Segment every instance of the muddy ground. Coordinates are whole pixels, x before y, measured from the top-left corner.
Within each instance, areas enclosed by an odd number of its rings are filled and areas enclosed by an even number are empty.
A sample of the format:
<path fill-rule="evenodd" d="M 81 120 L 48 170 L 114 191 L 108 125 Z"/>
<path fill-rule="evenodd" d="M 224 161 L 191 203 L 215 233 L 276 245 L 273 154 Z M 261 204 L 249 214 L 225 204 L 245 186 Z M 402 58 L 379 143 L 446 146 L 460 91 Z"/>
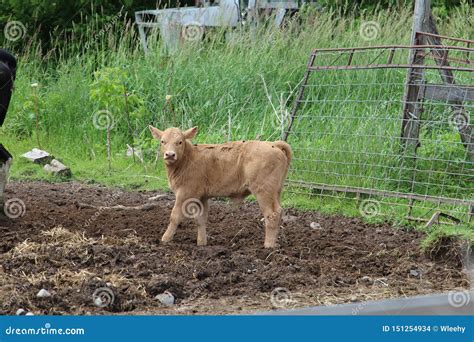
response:
<path fill-rule="evenodd" d="M 292 308 L 305 306 L 341 303 L 433 293 L 469 286 L 458 259 L 439 257 L 431 260 L 419 247 L 424 234 L 412 230 L 395 228 L 388 224 L 366 224 L 360 219 L 287 209 L 279 241 L 281 248 L 273 250 L 263 249 L 264 232 L 259 209 L 255 203 L 245 203 L 239 211 L 234 211 L 226 202 L 211 201 L 209 225 L 209 246 L 196 247 L 196 226 L 191 219 L 181 225 L 173 243 L 166 245 L 160 244 L 160 238 L 167 225 L 174 198 L 170 195 L 156 199 L 157 207 L 147 210 L 103 210 L 86 206 L 141 205 L 158 192 L 132 192 L 74 183 L 53 184 L 34 182 L 21 183 L 13 182 L 8 185 L 6 199 L 22 199 L 26 209 L 23 216 L 13 219 L 0 216 L 0 314 L 13 314 L 20 308 L 39 314 L 198 314 L 246 313 L 278 307 Z M 154 297 L 166 291 L 176 296 L 176 305 L 166 308 Z M 103 286 L 113 291 L 114 301 L 108 306 L 107 294 L 94 302 L 93 293 Z M 46 298 L 37 298 L 37 292 L 43 288 L 52 294 Z"/>

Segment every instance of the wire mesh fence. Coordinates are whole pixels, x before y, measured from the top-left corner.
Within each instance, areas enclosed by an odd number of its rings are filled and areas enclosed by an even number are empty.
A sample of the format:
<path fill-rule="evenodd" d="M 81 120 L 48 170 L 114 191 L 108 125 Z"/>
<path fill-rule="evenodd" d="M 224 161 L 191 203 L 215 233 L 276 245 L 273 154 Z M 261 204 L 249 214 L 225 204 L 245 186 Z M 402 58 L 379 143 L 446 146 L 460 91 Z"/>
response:
<path fill-rule="evenodd" d="M 471 126 L 474 103 L 474 65 L 472 61 L 473 49 L 463 46 L 398 46 L 345 49 L 322 49 L 313 51 L 309 60 L 307 70 L 297 97 L 285 136 L 294 149 L 294 159 L 289 177 L 291 191 L 334 198 L 348 197 L 357 199 L 363 215 L 391 215 L 403 209 L 411 218 L 426 219 L 439 212 L 455 220 L 471 221 L 473 207 L 474 169 L 473 140 Z M 411 54 L 414 62 L 407 63 Z"/>

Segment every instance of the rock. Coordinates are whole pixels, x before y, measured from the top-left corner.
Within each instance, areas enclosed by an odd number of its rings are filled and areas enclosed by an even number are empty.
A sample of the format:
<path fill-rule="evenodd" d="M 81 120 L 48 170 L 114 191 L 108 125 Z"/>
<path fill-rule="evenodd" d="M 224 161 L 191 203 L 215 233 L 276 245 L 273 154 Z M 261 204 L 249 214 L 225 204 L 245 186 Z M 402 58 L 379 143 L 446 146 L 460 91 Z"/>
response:
<path fill-rule="evenodd" d="M 16 315 L 21 316 L 19 315 L 24 315 L 26 314 L 26 310 L 25 310 L 21 308 L 16 311 Z"/>
<path fill-rule="evenodd" d="M 159 301 L 159 302 L 165 306 L 169 307 L 174 305 L 175 301 L 174 295 L 169 292 L 170 291 L 165 291 L 165 292 L 154 297 Z"/>
<path fill-rule="evenodd" d="M 51 296 L 51 293 L 45 289 L 41 289 L 37 294 L 37 297 L 40 298 L 47 298 Z"/>
<path fill-rule="evenodd" d="M 40 150 L 34 147 L 31 151 L 27 152 L 21 156 L 34 163 L 41 164 L 43 164 L 49 162 L 52 158 L 52 157 L 48 152 Z"/>
<path fill-rule="evenodd" d="M 30 312 L 28 312 L 24 315 L 27 316 L 34 316 L 34 313 Z"/>
<path fill-rule="evenodd" d="M 322 229 L 321 225 L 319 223 L 315 222 L 311 222 L 310 224 L 310 228 L 313 229 Z"/>
<path fill-rule="evenodd" d="M 413 269 L 411 270 L 410 271 L 410 275 L 414 277 L 418 277 L 419 276 L 419 272 L 417 270 Z"/>
<path fill-rule="evenodd" d="M 363 276 L 360 280 L 360 282 L 366 285 L 372 285 L 373 283 L 373 281 L 371 277 L 367 276 Z"/>
<path fill-rule="evenodd" d="M 96 297 L 94 300 L 94 305 L 96 305 L 98 307 L 102 307 L 103 305 L 102 299 L 100 297 Z"/>
<path fill-rule="evenodd" d="M 71 174 L 71 169 L 66 166 L 57 160 L 53 159 L 50 164 L 46 164 L 43 169 L 47 172 L 52 173 L 56 175 L 63 176 L 70 176 Z"/>
<path fill-rule="evenodd" d="M 282 221 L 285 222 L 293 222 L 297 220 L 298 218 L 297 216 L 289 215 L 285 215 L 282 217 Z"/>

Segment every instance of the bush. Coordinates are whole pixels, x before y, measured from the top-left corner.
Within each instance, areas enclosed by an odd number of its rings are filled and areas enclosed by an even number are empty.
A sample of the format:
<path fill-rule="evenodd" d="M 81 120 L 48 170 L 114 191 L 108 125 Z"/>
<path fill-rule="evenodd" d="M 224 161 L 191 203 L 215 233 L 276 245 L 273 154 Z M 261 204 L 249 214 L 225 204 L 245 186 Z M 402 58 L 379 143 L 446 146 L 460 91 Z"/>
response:
<path fill-rule="evenodd" d="M 135 11 L 146 9 L 153 9 L 157 7 L 176 7 L 178 0 L 166 0 L 158 2 L 154 0 L 98 0 L 92 1 L 86 0 L 64 1 L 30 0 L 0 0 L 0 22 L 5 24 L 11 21 L 19 21 L 25 26 L 27 35 L 31 37 L 37 37 L 42 44 L 43 49 L 51 47 L 53 41 L 58 39 L 66 40 L 72 36 L 80 36 L 86 34 L 88 26 L 93 22 L 99 30 L 108 22 L 119 13 L 122 18 L 133 18 Z M 184 5 L 190 5 L 193 1 L 186 0 L 178 2 Z M 1 38 L 0 45 L 7 45 L 3 37 Z M 21 42 L 16 42 L 15 47 L 22 48 Z"/>

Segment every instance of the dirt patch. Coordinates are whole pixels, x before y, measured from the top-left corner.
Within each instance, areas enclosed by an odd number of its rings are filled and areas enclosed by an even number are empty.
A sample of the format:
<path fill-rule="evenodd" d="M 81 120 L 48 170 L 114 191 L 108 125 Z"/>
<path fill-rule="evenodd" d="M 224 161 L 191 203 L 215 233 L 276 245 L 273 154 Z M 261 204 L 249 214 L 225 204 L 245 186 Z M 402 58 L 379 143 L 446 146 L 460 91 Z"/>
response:
<path fill-rule="evenodd" d="M 173 202 L 171 195 L 158 199 L 159 206 L 149 210 L 131 211 L 82 208 L 76 203 L 85 203 L 97 206 L 123 205 L 136 206 L 144 204 L 155 192 L 130 192 L 76 183 L 51 184 L 34 182 L 22 183 L 13 182 L 8 185 L 7 198 L 18 198 L 24 202 L 26 210 L 23 216 L 15 219 L 0 218 L 0 314 L 14 314 L 19 307 L 40 314 L 108 314 L 113 313 L 146 314 L 238 313 L 272 309 L 275 305 L 288 308 L 349 302 L 432 293 L 469 286 L 458 262 L 452 258 L 431 260 L 418 248 L 423 235 L 417 231 L 394 228 L 388 224 L 370 225 L 358 219 L 287 209 L 277 250 L 263 249 L 264 231 L 258 206 L 254 203 L 245 203 L 239 211 L 234 211 L 225 202 L 211 201 L 209 224 L 209 246 L 196 247 L 197 230 L 193 220 L 186 221 L 179 228 L 174 242 L 168 245 L 160 245 L 160 238 L 167 225 Z M 112 305 L 100 307 L 94 304 L 93 293 L 100 287 L 110 288 L 115 298 Z M 169 290 L 176 298 L 176 306 L 163 308 L 154 296 Z M 51 292 L 52 296 L 40 299 L 35 296 L 42 287 Z"/>

